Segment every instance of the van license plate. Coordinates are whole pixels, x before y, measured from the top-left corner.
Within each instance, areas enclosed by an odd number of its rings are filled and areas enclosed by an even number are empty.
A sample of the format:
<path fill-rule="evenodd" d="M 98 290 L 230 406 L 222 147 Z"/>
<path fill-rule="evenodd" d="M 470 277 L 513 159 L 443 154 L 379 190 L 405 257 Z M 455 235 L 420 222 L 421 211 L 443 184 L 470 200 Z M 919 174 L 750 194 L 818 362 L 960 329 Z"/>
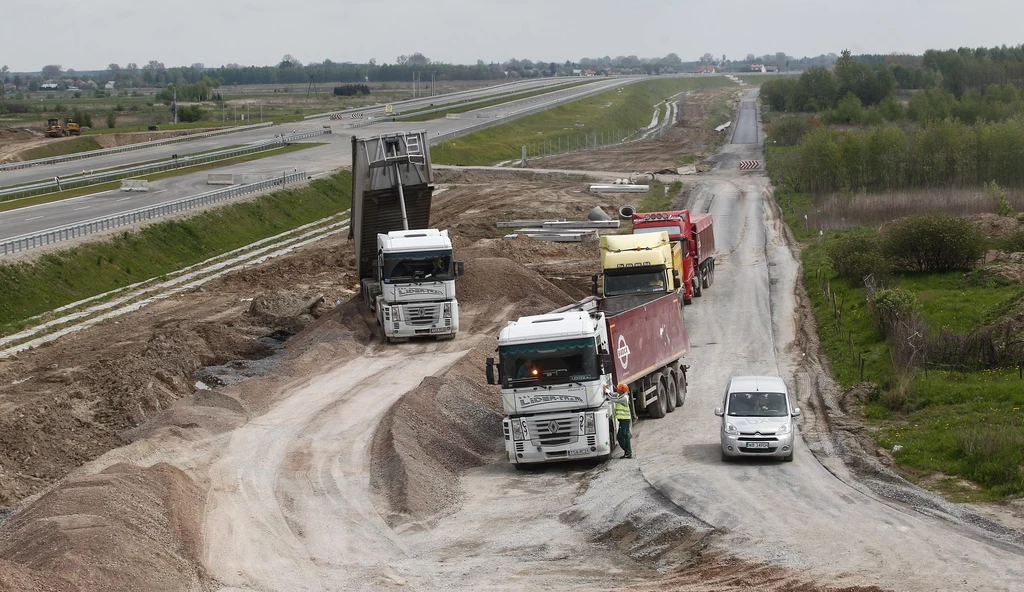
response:
<path fill-rule="evenodd" d="M 746 448 L 769 448 L 769 442 L 746 442 Z"/>

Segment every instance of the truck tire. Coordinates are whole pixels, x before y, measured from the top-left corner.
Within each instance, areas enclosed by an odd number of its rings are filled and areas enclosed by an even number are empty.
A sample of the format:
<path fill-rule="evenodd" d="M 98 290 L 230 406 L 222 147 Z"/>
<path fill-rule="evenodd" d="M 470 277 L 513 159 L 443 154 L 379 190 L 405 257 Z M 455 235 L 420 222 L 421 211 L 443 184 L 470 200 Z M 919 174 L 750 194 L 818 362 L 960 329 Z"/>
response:
<path fill-rule="evenodd" d="M 702 295 L 701 283 L 699 277 L 694 277 L 692 281 L 693 281 L 693 290 L 692 292 L 694 297 L 701 297 Z"/>
<path fill-rule="evenodd" d="M 707 289 L 710 285 L 710 271 L 707 265 L 701 269 L 700 277 L 701 279 L 702 289 Z"/>
<path fill-rule="evenodd" d="M 663 418 L 666 413 L 666 391 L 663 382 L 659 379 L 657 382 L 657 388 L 656 392 L 657 396 L 655 401 L 647 406 L 647 414 L 649 418 L 656 419 Z"/>
<path fill-rule="evenodd" d="M 715 280 L 715 260 L 712 258 L 710 261 L 710 272 L 711 284 L 713 284 Z"/>
<path fill-rule="evenodd" d="M 676 406 L 681 408 L 684 405 L 687 392 L 687 388 L 685 372 L 681 368 L 675 371 L 677 397 Z"/>
<path fill-rule="evenodd" d="M 677 404 L 677 391 L 676 382 L 672 374 L 671 370 L 667 369 L 662 372 L 662 381 L 665 387 L 666 395 L 666 412 L 669 413 L 673 412 L 676 408 Z"/>
<path fill-rule="evenodd" d="M 614 419 L 610 417 L 609 422 L 610 454 L 616 450 L 617 446 L 617 436 L 616 423 Z"/>

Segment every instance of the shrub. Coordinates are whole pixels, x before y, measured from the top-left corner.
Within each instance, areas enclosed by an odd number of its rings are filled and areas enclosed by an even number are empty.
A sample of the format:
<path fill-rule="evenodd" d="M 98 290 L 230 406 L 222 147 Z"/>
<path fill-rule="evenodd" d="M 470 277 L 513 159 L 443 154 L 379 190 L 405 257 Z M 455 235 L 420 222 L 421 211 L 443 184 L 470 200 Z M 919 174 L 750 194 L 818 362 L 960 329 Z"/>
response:
<path fill-rule="evenodd" d="M 919 304 L 914 294 L 909 290 L 899 287 L 882 289 L 874 292 L 870 302 L 870 307 L 883 331 L 889 335 L 889 328 L 900 320 L 908 319 L 919 310 Z"/>
<path fill-rule="evenodd" d="M 1024 230 L 1018 231 L 1007 240 L 1006 250 L 1010 252 L 1024 252 Z"/>
<path fill-rule="evenodd" d="M 995 201 L 998 215 L 1006 217 L 1012 217 L 1015 213 L 1007 198 L 1005 191 L 993 180 L 986 183 L 984 187 L 985 193 Z"/>
<path fill-rule="evenodd" d="M 115 128 L 116 124 L 116 115 L 112 112 L 106 116 L 106 122 L 107 126 L 111 129 Z"/>
<path fill-rule="evenodd" d="M 888 277 L 890 269 L 888 261 L 883 257 L 876 237 L 862 234 L 848 234 L 830 241 L 826 247 L 826 254 L 833 270 L 838 276 L 848 281 L 853 285 L 859 285 L 866 276 L 873 274 L 880 279 Z"/>
<path fill-rule="evenodd" d="M 365 84 L 348 84 L 334 87 L 333 91 L 333 95 L 340 96 L 366 95 L 370 94 L 370 88 Z"/>
<path fill-rule="evenodd" d="M 178 121 L 184 123 L 200 121 L 206 118 L 206 112 L 198 105 L 192 105 L 188 106 L 178 106 Z"/>
<path fill-rule="evenodd" d="M 768 134 L 774 144 L 785 146 L 793 146 L 799 143 L 805 134 L 811 129 L 821 125 L 817 121 L 810 117 L 797 116 L 780 118 L 769 125 Z"/>
<path fill-rule="evenodd" d="M 970 270 L 985 251 L 984 237 L 979 229 L 963 219 L 941 214 L 907 216 L 895 221 L 883 230 L 881 236 L 882 253 L 889 259 L 896 270 L 938 272 L 956 270 Z"/>

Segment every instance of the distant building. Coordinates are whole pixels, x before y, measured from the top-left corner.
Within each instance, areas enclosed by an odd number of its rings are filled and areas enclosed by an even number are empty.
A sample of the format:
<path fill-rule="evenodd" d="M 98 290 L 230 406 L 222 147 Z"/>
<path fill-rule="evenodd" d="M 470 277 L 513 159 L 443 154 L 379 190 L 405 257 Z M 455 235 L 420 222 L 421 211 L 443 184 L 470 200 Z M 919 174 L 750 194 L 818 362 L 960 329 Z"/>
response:
<path fill-rule="evenodd" d="M 595 76 L 597 72 L 591 69 L 585 69 L 583 72 L 584 76 Z"/>
<path fill-rule="evenodd" d="M 778 66 L 773 66 L 769 65 L 770 66 L 766 66 L 765 72 L 778 72 L 779 70 Z"/>
<path fill-rule="evenodd" d="M 40 87 L 41 90 L 59 90 L 59 83 L 48 81 L 41 84 Z"/>
<path fill-rule="evenodd" d="M 767 72 L 765 65 L 763 64 L 752 63 L 750 66 L 750 71 L 759 72 Z"/>
<path fill-rule="evenodd" d="M 699 74 L 715 74 L 719 72 L 717 66 L 713 64 L 705 65 L 698 67 L 697 72 Z"/>
<path fill-rule="evenodd" d="M 108 81 L 104 86 L 105 91 L 106 90 L 114 90 L 115 88 L 115 81 Z"/>
<path fill-rule="evenodd" d="M 582 76 L 583 72 L 582 69 L 573 69 L 572 71 L 572 75 L 575 76 Z"/>

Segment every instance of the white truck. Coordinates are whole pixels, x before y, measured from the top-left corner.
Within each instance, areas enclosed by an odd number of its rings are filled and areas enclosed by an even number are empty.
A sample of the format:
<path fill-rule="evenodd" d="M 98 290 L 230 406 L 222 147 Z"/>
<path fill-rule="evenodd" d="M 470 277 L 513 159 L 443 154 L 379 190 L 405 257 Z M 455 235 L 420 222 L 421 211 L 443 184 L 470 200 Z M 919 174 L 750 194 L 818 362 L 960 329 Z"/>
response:
<path fill-rule="evenodd" d="M 489 384 L 500 384 L 504 411 L 503 432 L 508 460 L 518 469 L 534 464 L 586 458 L 607 459 L 615 447 L 616 422 L 606 394 L 620 384 L 627 384 L 634 413 L 656 419 L 684 404 L 687 366 L 681 362 L 690 345 L 676 292 L 584 300 L 544 315 L 522 317 L 507 324 L 498 335 L 498 359 L 487 358 L 486 375 Z"/>
<path fill-rule="evenodd" d="M 349 237 L 353 239 L 363 300 L 375 316 L 389 342 L 402 342 L 420 336 L 453 339 L 458 331 L 458 303 L 455 296 L 455 278 L 463 273 L 463 263 L 453 261 L 452 244 L 447 231 L 428 228 L 433 189 L 431 165 L 424 131 L 391 133 L 367 138 L 352 137 L 352 213 Z"/>
<path fill-rule="evenodd" d="M 426 229 L 418 230 L 395 231 L 377 235 L 378 257 L 373 266 L 373 277 L 362 280 L 361 290 L 367 304 L 373 311 L 389 342 L 408 341 L 409 337 L 430 336 L 440 339 L 454 339 L 458 330 L 458 302 L 455 296 L 455 276 L 461 274 L 462 264 L 453 260 L 453 249 L 447 230 Z"/>

